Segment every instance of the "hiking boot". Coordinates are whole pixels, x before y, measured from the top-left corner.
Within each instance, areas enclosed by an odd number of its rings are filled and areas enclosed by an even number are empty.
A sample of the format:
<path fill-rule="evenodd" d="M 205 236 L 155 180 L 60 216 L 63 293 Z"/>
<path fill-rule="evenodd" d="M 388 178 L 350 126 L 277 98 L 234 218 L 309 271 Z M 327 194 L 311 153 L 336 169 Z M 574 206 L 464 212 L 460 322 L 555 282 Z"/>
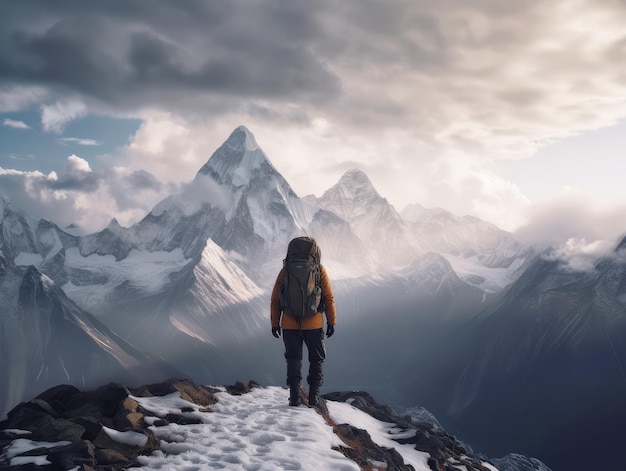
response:
<path fill-rule="evenodd" d="M 301 404 L 300 395 L 300 383 L 294 383 L 290 385 L 290 389 L 289 406 L 298 406 Z"/>
<path fill-rule="evenodd" d="M 309 404 L 309 406 L 314 407 L 316 407 L 318 403 L 319 387 L 315 386 L 311 386 L 309 392 L 308 400 Z"/>

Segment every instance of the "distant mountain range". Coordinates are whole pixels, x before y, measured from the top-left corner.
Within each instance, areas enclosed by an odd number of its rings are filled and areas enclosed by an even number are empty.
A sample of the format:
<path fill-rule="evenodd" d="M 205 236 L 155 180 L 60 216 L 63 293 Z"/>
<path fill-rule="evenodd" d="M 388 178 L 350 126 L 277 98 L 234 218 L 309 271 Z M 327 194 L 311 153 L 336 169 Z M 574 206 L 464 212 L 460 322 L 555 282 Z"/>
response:
<path fill-rule="evenodd" d="M 502 450 L 513 442 L 524 443 L 523 453 L 539 456 L 557 469 L 621 469 L 621 444 L 626 437 L 623 426 L 626 414 L 626 248 L 626 237 L 616 247 L 613 253 L 598 260 L 591 272 L 574 272 L 564 269 L 558 261 L 537 257 L 517 281 L 491 301 L 458 340 L 459 356 L 453 360 L 456 373 L 450 375 L 448 411 L 458 425 L 457 433 L 475 437 L 477 446 L 489 443 L 492 451 Z M 604 449 L 602 457 L 573 453 L 575 449 Z M 486 415 L 489 410 L 489 420 L 475 420 Z M 502 432 L 498 437 L 493 434 L 494 427 Z"/>
<path fill-rule="evenodd" d="M 34 389 L 50 387 L 60 383 L 71 382 L 84 387 L 93 387 L 105 381 L 152 381 L 165 375 L 175 375 L 181 372 L 162 361 L 156 361 L 143 354 L 113 332 L 99 320 L 79 307 L 49 278 L 33 266 L 19 267 L 0 253 L 0 300 L 1 304 L 0 327 L 0 369 L 2 373 L 1 406 L 5 411 L 19 402 Z"/>
<path fill-rule="evenodd" d="M 331 274 L 339 309 L 338 337 L 329 341 L 328 383 L 334 388 L 367 389 L 399 407 L 423 405 L 463 433 L 485 439 L 480 448 L 495 455 L 514 450 L 492 452 L 486 444 L 505 447 L 518 442 L 533 452 L 550 454 L 524 435 L 529 429 L 516 426 L 520 433 L 510 437 L 489 424 L 503 426 L 508 413 L 526 400 L 544 412 L 545 400 L 557 400 L 575 370 L 580 381 L 600 381 L 613 391 L 620 391 L 626 348 L 621 331 L 625 318 L 624 241 L 612 257 L 599 260 L 593 273 L 571 273 L 492 224 L 470 216 L 459 217 L 439 208 L 427 209 L 415 204 L 400 213 L 376 190 L 365 173 L 353 168 L 321 196 L 299 197 L 271 163 L 248 129 L 241 126 L 220 146 L 182 191 L 163 200 L 140 221 L 127 229 L 114 220 L 102 231 L 82 236 L 61 229 L 51 221 L 35 219 L 6 199 L 0 198 L 0 324 L 3 341 L 2 371 L 11 371 L 0 384 L 0 398 L 5 409 L 53 384 L 68 382 L 82 387 L 84 370 L 100 376 L 132 376 L 147 366 L 156 377 L 174 370 L 212 384 L 231 382 L 233 376 L 264 378 L 271 384 L 284 383 L 281 347 L 269 334 L 269 294 L 290 238 L 304 234 L 315 236 L 322 248 L 322 262 Z M 515 425 L 535 415 L 509 415 Z M 82 351 L 88 352 L 68 369 L 69 360 Z M 484 416 L 492 407 L 499 419 Z M 618 410 L 616 395 L 607 401 Z M 85 383 L 97 380 L 86 374 Z M 549 419 L 556 426 L 559 416 Z M 584 390 L 594 397 L 595 389 Z"/>
<path fill-rule="evenodd" d="M 162 355 L 152 340 L 164 329 L 173 329 L 212 345 L 256 335 L 266 322 L 266 313 L 257 306 L 270 288 L 289 240 L 298 234 L 309 234 L 317 238 L 323 248 L 324 262 L 334 279 L 374 278 L 405 271 L 421 256 L 432 251 L 443 254 L 453 265 L 467 268 L 459 271 L 460 278 L 490 292 L 508 283 L 533 255 L 532 249 L 513 242 L 511 235 L 475 218 L 457 218 L 439 210 L 423 210 L 421 215 L 405 221 L 388 202 L 379 195 L 365 174 L 357 170 L 349 171 L 320 198 L 300 198 L 273 166 L 250 132 L 243 126 L 236 129 L 179 194 L 170 195 L 130 229 L 123 227 L 114 219 L 103 231 L 83 236 L 70 235 L 48 220 L 36 220 L 6 200 L 0 201 L 2 236 L 0 248 L 5 257 L 19 266 L 33 266 L 48 277 L 76 304 L 134 342 L 142 350 Z M 220 312 L 229 311 L 228 320 Z"/>

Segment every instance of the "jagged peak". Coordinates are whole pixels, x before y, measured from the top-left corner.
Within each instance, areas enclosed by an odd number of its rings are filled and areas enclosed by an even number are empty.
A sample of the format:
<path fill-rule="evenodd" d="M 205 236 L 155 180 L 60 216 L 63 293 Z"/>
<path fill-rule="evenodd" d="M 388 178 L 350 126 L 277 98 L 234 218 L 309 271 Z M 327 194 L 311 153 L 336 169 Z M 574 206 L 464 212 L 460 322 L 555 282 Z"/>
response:
<path fill-rule="evenodd" d="M 255 150 L 260 149 L 252 132 L 248 128 L 243 125 L 240 125 L 233 131 L 227 140 L 232 145 L 240 145 L 244 146 L 246 150 L 251 151 Z"/>
<path fill-rule="evenodd" d="M 229 185 L 240 187 L 248 184 L 255 174 L 262 168 L 277 173 L 266 155 L 258 145 L 254 136 L 245 126 L 239 126 L 232 132 L 228 138 L 213 154 L 207 162 L 199 171 L 196 177 L 203 175 L 209 175 L 220 184 Z"/>
<path fill-rule="evenodd" d="M 348 183 L 355 184 L 359 187 L 365 190 L 377 193 L 377 191 L 374 186 L 370 179 L 365 172 L 357 168 L 352 168 L 345 172 L 341 178 L 340 178 L 339 182 L 344 184 Z"/>
<path fill-rule="evenodd" d="M 323 197 L 338 192 L 344 196 L 353 199 L 365 197 L 381 197 L 366 173 L 357 168 L 351 168 L 345 172 L 336 184 L 324 193 Z"/>

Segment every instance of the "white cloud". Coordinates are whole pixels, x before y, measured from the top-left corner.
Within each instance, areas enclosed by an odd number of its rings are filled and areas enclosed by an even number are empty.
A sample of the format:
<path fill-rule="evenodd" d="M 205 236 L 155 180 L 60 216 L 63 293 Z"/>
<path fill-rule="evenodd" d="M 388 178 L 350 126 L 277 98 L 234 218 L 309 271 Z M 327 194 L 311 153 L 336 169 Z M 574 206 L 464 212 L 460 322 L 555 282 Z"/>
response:
<path fill-rule="evenodd" d="M 36 217 L 49 219 L 63 228 L 75 223 L 88 232 L 100 230 L 115 216 L 122 225 L 131 225 L 146 215 L 155 204 L 171 192 L 175 191 L 175 187 L 164 187 L 146 173 L 138 174 L 126 168 L 108 168 L 95 173 L 85 159 L 73 155 L 68 157 L 63 173 L 51 172 L 47 175 L 37 171 L 29 172 L 0 168 L 0 196 L 8 197 L 20 207 Z"/>
<path fill-rule="evenodd" d="M 41 115 L 42 125 L 45 132 L 61 133 L 69 122 L 87 115 L 87 107 L 81 100 L 60 100 L 52 105 L 41 105 Z"/>
<path fill-rule="evenodd" d="M 7 86 L 3 87 L 0 87 L 0 112 L 13 112 L 20 111 L 40 102 L 46 97 L 48 92 L 43 87 L 15 86 Z"/>
<path fill-rule="evenodd" d="M 91 173 L 92 171 L 89 163 L 84 159 L 77 156 L 73 154 L 67 158 L 66 173 L 73 176 L 78 175 L 85 173 Z"/>
<path fill-rule="evenodd" d="M 576 271 L 588 271 L 593 268 L 593 264 L 599 257 L 611 254 L 626 234 L 626 202 L 599 201 L 591 195 L 578 189 L 566 188 L 557 197 L 529 205 L 524 214 L 526 221 L 515 233 L 515 237 L 522 242 L 545 248 L 551 248 L 550 258 L 561 260 L 566 268 Z"/>
<path fill-rule="evenodd" d="M 125 149 L 125 160 L 124 165 L 136 170 L 145 169 L 164 182 L 178 182 L 190 180 L 200 167 L 198 163 L 203 158 L 197 154 L 205 141 L 200 130 L 194 128 L 183 118 L 170 113 L 154 111 L 147 111 L 142 114 L 144 121 Z"/>
<path fill-rule="evenodd" d="M 3 126 L 10 127 L 16 129 L 32 129 L 29 125 L 22 121 L 5 118 L 3 122 Z"/>
<path fill-rule="evenodd" d="M 547 260 L 559 261 L 564 269 L 576 272 L 591 272 L 595 270 L 595 265 L 599 258 L 609 255 L 615 249 L 615 245 L 605 240 L 598 240 L 589 242 L 585 239 L 580 239 L 570 238 L 562 245 L 553 249 L 549 253 L 544 256 Z"/>
<path fill-rule="evenodd" d="M 72 137 L 65 138 L 60 138 L 56 140 L 63 144 L 69 144 L 67 145 L 74 144 L 84 146 L 98 146 L 103 144 L 98 141 L 93 139 L 89 139 Z"/>

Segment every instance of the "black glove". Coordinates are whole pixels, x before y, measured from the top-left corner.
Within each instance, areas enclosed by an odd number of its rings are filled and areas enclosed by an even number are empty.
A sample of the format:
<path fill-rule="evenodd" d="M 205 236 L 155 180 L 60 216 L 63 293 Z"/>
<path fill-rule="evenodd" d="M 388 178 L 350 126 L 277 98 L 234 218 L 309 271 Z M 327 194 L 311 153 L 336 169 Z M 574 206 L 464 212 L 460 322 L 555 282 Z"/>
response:
<path fill-rule="evenodd" d="M 277 326 L 279 327 L 272 327 L 272 333 L 274 337 L 279 338 L 281 334 L 281 327 Z"/>
<path fill-rule="evenodd" d="M 326 337 L 329 338 L 334 334 L 335 330 L 335 329 L 334 325 L 329 325 L 327 326 Z"/>

